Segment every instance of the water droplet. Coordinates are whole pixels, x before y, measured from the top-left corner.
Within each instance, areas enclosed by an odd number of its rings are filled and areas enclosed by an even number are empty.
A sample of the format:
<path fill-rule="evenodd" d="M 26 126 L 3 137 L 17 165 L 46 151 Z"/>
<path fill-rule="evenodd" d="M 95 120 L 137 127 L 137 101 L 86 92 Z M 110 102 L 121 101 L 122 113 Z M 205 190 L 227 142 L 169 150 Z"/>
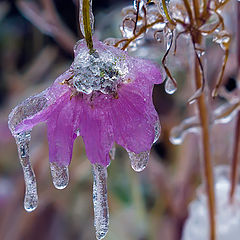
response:
<path fill-rule="evenodd" d="M 167 78 L 165 82 L 165 90 L 167 94 L 174 94 L 176 92 L 177 88 L 174 83 L 170 78 Z"/>
<path fill-rule="evenodd" d="M 163 38 L 163 33 L 159 31 L 156 31 L 154 35 L 154 38 L 157 40 L 155 41 L 161 42 Z"/>
<path fill-rule="evenodd" d="M 93 183 L 93 195 L 94 215 L 94 224 L 96 231 L 96 237 L 98 240 L 103 239 L 106 235 L 108 231 L 109 221 L 109 211 L 108 207 L 107 190 L 107 168 L 98 164 L 93 164 L 92 166 L 94 182 Z"/>
<path fill-rule="evenodd" d="M 128 154 L 131 162 L 131 166 L 135 171 L 139 172 L 145 169 L 147 165 L 149 159 L 150 151 L 140 152 L 142 153 L 137 154 L 133 152 L 128 151 Z"/>
<path fill-rule="evenodd" d="M 24 207 L 26 211 L 30 212 L 36 209 L 38 202 L 37 187 L 35 175 L 33 170 L 31 164 L 29 156 L 29 147 L 31 136 L 31 131 L 26 131 L 15 135 L 15 138 L 18 149 L 18 153 L 20 161 L 24 174 L 25 186 L 25 190 Z"/>
<path fill-rule="evenodd" d="M 69 174 L 68 167 L 63 165 L 59 165 L 59 164 L 55 162 L 51 162 L 50 165 L 51 173 L 54 186 L 58 189 L 63 189 L 68 185 L 69 179 Z"/>
<path fill-rule="evenodd" d="M 159 120 L 155 123 L 154 128 L 155 133 L 154 142 L 153 143 L 157 142 L 158 138 L 159 140 L 161 130 L 160 121 Z"/>

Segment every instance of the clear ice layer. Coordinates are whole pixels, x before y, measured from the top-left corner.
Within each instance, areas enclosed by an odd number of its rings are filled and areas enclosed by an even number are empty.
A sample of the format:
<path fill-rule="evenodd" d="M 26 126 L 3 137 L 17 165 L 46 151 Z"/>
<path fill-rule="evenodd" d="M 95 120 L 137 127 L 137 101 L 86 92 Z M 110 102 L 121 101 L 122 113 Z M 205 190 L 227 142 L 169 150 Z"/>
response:
<path fill-rule="evenodd" d="M 63 189 L 68 185 L 69 179 L 69 174 L 68 167 L 63 165 L 58 165 L 60 164 L 53 162 L 55 163 L 50 163 L 50 166 L 52 178 L 54 186 L 58 189 Z"/>
<path fill-rule="evenodd" d="M 146 167 L 149 160 L 150 151 L 147 151 L 137 154 L 133 152 L 128 151 L 128 153 L 131 163 L 131 167 L 137 172 L 143 171 Z"/>
<path fill-rule="evenodd" d="M 31 131 L 26 131 L 28 132 L 23 132 L 16 135 L 15 138 L 17 144 L 19 157 L 20 161 L 24 174 L 25 186 L 25 190 L 24 207 L 26 211 L 30 212 L 36 209 L 38 202 L 37 187 L 35 175 L 30 162 L 29 155 L 29 145 L 31 137 Z"/>
<path fill-rule="evenodd" d="M 83 0 L 79 0 L 79 15 L 80 29 L 84 37 L 85 37 L 85 34 L 83 20 L 83 8 L 82 10 L 83 6 Z M 90 18 L 90 22 L 92 33 L 93 35 L 94 29 L 94 16 L 92 10 L 92 0 L 89 0 L 89 6 L 90 4 L 89 10 Z"/>
<path fill-rule="evenodd" d="M 96 231 L 96 237 L 98 240 L 103 239 L 106 235 L 108 231 L 109 223 L 109 211 L 108 207 L 107 190 L 107 167 L 104 167 L 98 164 L 94 164 L 93 166 L 92 164 L 93 176 L 93 194 L 94 216 L 94 224 Z"/>
<path fill-rule="evenodd" d="M 87 49 L 82 52 L 76 56 L 73 64 L 74 76 L 72 80 L 72 84 L 74 88 L 78 91 L 86 94 L 90 94 L 94 91 L 99 91 L 105 94 L 116 92 L 118 84 L 122 82 L 124 78 L 128 71 L 128 68 L 125 60 L 125 56 L 121 55 L 117 56 L 112 54 L 109 50 L 98 52 L 96 51 L 93 53 L 91 55 Z"/>
<path fill-rule="evenodd" d="M 154 127 L 155 136 L 154 137 L 154 142 L 153 143 L 157 142 L 160 136 L 161 131 L 161 127 L 159 119 L 155 124 Z"/>
<path fill-rule="evenodd" d="M 236 189 L 234 204 L 230 204 L 229 201 L 230 181 L 229 180 L 230 170 L 228 166 L 218 166 L 214 168 L 215 182 L 216 209 L 216 226 L 217 240 L 239 240 L 240 232 L 240 210 L 239 206 L 240 202 L 240 187 L 239 182 Z M 182 240 L 209 240 L 209 228 L 208 211 L 207 198 L 201 186 L 198 190 L 197 199 L 192 202 L 189 207 L 189 216 L 186 222 L 184 227 Z"/>

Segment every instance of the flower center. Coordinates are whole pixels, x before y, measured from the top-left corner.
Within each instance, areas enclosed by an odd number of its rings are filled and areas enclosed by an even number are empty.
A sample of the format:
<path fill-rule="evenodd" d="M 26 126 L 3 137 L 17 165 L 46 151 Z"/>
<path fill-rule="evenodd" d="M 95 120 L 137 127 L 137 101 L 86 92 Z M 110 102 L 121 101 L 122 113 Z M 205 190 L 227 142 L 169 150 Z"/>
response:
<path fill-rule="evenodd" d="M 128 71 L 128 68 L 125 59 L 125 55 L 116 55 L 112 53 L 108 50 L 104 50 L 101 52 L 96 51 L 92 54 L 89 54 L 88 49 L 82 53 L 77 55 L 74 61 L 73 65 L 74 75 L 72 79 L 72 85 L 77 91 L 82 93 L 89 94 L 95 91 L 99 91 L 105 94 L 116 92 L 118 86 L 123 80 Z"/>

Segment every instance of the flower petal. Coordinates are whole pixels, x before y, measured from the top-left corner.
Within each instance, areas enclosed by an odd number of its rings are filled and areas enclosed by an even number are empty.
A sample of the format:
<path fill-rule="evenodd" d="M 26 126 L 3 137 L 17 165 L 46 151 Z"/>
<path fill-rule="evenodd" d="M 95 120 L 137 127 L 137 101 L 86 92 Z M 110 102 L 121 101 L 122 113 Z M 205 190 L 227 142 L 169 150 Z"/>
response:
<path fill-rule="evenodd" d="M 103 108 L 98 107 L 89 105 L 88 103 L 83 101 L 83 113 L 80 119 L 80 133 L 83 138 L 85 145 L 86 150 L 86 154 L 88 158 L 92 164 L 98 163 L 104 166 L 108 165 L 110 161 L 109 153 L 112 148 L 113 144 L 112 126 L 111 126 L 109 113 Z"/>
<path fill-rule="evenodd" d="M 75 110 L 77 102 L 75 98 L 71 100 L 67 99 L 61 102 L 47 121 L 48 132 L 49 152 L 49 158 L 50 162 L 54 162 L 61 166 L 65 166 L 69 165 L 72 157 L 73 144 L 76 137 L 75 130 L 76 130 L 75 119 L 76 112 Z"/>
<path fill-rule="evenodd" d="M 155 124 L 158 119 L 158 116 L 152 104 L 153 103 L 148 103 L 143 99 L 141 95 L 135 93 L 130 91 L 131 90 L 124 89 L 124 91 L 119 91 L 118 95 L 118 99 L 114 99 L 112 102 L 112 116 L 113 122 L 114 138 L 117 143 L 122 146 L 128 150 L 138 154 L 144 151 L 150 150 L 151 146 L 154 141 L 154 128 Z"/>
<path fill-rule="evenodd" d="M 62 100 L 62 98 L 69 98 L 70 92 L 68 87 L 60 85 L 62 81 L 69 78 L 72 74 L 70 70 L 68 70 L 56 79 L 52 86 L 38 94 L 35 95 L 28 98 L 13 109 L 9 116 L 9 127 L 13 135 L 17 134 L 17 133 L 31 129 L 40 122 L 46 121 L 49 116 L 54 110 Z"/>

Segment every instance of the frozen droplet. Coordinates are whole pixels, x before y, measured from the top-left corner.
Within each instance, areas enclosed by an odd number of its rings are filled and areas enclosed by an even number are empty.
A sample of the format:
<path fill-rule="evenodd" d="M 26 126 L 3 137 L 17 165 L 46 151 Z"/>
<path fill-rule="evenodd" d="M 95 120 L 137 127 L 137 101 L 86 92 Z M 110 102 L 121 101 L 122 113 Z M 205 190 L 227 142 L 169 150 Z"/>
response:
<path fill-rule="evenodd" d="M 83 0 L 79 0 L 79 17 L 80 29 L 84 37 L 85 37 L 85 34 L 83 20 Z M 93 35 L 94 29 L 94 16 L 92 10 L 92 0 L 89 0 L 89 6 L 90 4 L 89 10 L 90 18 L 90 22 L 92 33 Z"/>
<path fill-rule="evenodd" d="M 24 207 L 26 211 L 30 212 L 36 209 L 38 202 L 37 187 L 35 175 L 33 170 L 31 164 L 29 156 L 29 147 L 31 136 L 31 131 L 25 131 L 27 132 L 22 132 L 15 135 L 15 138 L 18 149 L 18 153 L 21 165 L 23 170 L 25 183 L 25 190 Z"/>
<path fill-rule="evenodd" d="M 196 52 L 199 58 L 202 58 L 200 57 L 204 56 L 205 52 L 205 50 L 201 49 L 196 49 Z"/>
<path fill-rule="evenodd" d="M 109 153 L 111 160 L 114 160 L 115 158 L 116 151 L 116 147 L 115 144 L 114 144 Z"/>
<path fill-rule="evenodd" d="M 76 132 L 77 137 L 81 136 L 80 135 L 80 129 L 77 129 Z"/>
<path fill-rule="evenodd" d="M 215 37 L 213 39 L 213 41 L 221 45 L 220 46 L 223 50 L 227 50 L 226 49 L 229 45 L 231 40 L 230 36 L 228 32 L 224 30 L 220 31 L 215 35 Z"/>
<path fill-rule="evenodd" d="M 188 133 L 199 133 L 200 127 L 200 123 L 198 117 L 195 116 L 184 120 L 180 125 L 173 128 L 170 133 L 170 140 L 172 144 L 178 145 L 182 143 L 185 137 Z"/>
<path fill-rule="evenodd" d="M 161 42 L 163 38 L 163 33 L 160 31 L 156 31 L 154 34 L 154 39 L 155 37 L 156 41 Z"/>
<path fill-rule="evenodd" d="M 63 165 L 59 165 L 59 164 L 55 162 L 51 162 L 50 165 L 51 173 L 54 186 L 58 189 L 63 189 L 68 185 L 69 179 L 69 174 L 68 167 Z"/>
<path fill-rule="evenodd" d="M 103 239 L 106 235 L 108 231 L 109 223 L 109 211 L 108 207 L 107 190 L 107 168 L 101 165 L 97 164 L 93 164 L 92 166 L 94 182 L 93 183 L 93 194 L 94 216 L 94 224 L 96 232 L 96 237 L 98 240 Z"/>
<path fill-rule="evenodd" d="M 159 120 L 155 123 L 154 128 L 155 133 L 154 142 L 153 143 L 157 142 L 158 138 L 159 140 L 161 130 L 160 121 Z"/>
<path fill-rule="evenodd" d="M 167 78 L 165 82 L 165 92 L 168 94 L 174 94 L 176 92 L 177 88 L 175 84 L 172 79 L 168 78 Z"/>
<path fill-rule="evenodd" d="M 140 152 L 142 153 L 137 154 L 133 152 L 128 151 L 128 154 L 131 162 L 131 166 L 133 169 L 134 170 L 138 172 L 143 171 L 146 167 L 149 159 L 150 151 Z"/>

